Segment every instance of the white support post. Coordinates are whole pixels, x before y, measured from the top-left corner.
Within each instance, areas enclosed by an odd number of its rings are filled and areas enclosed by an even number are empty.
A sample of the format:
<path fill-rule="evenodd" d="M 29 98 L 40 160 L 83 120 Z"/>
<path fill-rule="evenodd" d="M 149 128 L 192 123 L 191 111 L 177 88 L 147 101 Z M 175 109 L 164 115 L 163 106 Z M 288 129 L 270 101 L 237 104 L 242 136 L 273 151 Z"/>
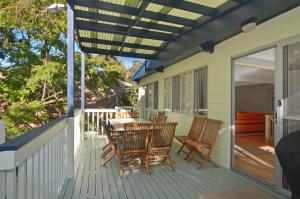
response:
<path fill-rule="evenodd" d="M 85 106 L 85 55 L 82 51 L 81 54 L 81 133 L 82 137 L 84 133 L 85 121 L 84 122 L 85 116 L 84 112 Z"/>
<path fill-rule="evenodd" d="M 85 106 L 85 55 L 82 51 L 81 53 L 81 109 L 84 110 Z"/>
<path fill-rule="evenodd" d="M 67 139 L 67 171 L 66 175 L 69 179 L 74 177 L 74 117 L 74 63 L 74 11 L 72 7 L 68 4 L 67 7 L 67 25 L 68 29 L 67 34 L 67 47 L 68 45 L 67 52 L 67 114 L 68 118 Z"/>
<path fill-rule="evenodd" d="M 3 120 L 0 120 L 0 144 L 3 144 L 5 141 L 5 124 Z"/>

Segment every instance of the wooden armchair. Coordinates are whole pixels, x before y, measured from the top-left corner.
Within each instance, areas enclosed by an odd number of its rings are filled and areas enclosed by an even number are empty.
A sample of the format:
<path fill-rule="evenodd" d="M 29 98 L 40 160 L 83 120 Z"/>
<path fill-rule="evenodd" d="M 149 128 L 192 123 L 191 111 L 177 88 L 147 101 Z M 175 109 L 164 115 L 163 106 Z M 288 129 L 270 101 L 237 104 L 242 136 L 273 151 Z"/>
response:
<path fill-rule="evenodd" d="M 198 168 L 199 169 L 203 168 L 208 162 L 212 163 L 216 168 L 218 166 L 212 161 L 210 156 L 214 148 L 218 134 L 222 124 L 222 121 L 210 119 L 207 119 L 206 123 L 204 127 L 201 135 L 199 140 L 197 141 L 188 140 L 186 143 L 191 149 L 191 151 L 188 155 L 186 159 L 190 162 L 196 155 L 200 156 L 203 160 L 200 164 Z"/>
<path fill-rule="evenodd" d="M 124 126 L 124 131 L 121 135 L 117 140 L 118 151 L 119 157 L 120 166 L 119 167 L 119 173 L 121 177 L 123 177 L 125 170 L 131 170 L 141 168 L 145 159 L 147 152 L 147 148 L 150 130 L 150 124 L 148 123 L 125 123 Z"/>
<path fill-rule="evenodd" d="M 190 140 L 192 141 L 196 141 L 198 140 L 200 136 L 205 123 L 207 119 L 207 117 L 203 116 L 194 116 L 193 121 L 188 134 L 184 136 L 175 136 L 176 139 L 182 144 L 177 153 L 177 154 L 181 154 L 180 153 L 184 148 L 185 147 L 188 149 L 192 149 L 186 143 L 186 141 Z"/>
<path fill-rule="evenodd" d="M 167 118 L 167 116 L 165 116 L 165 112 L 161 111 L 160 112 L 154 113 L 152 112 L 150 115 L 148 120 L 154 122 L 165 122 Z"/>
<path fill-rule="evenodd" d="M 108 141 L 108 143 L 107 145 L 103 147 L 103 153 L 102 151 L 101 156 L 103 158 L 107 156 L 109 153 L 109 156 L 107 160 L 103 163 L 103 167 L 104 166 L 114 158 L 117 153 L 117 145 L 116 141 L 119 135 L 119 133 L 113 129 L 113 127 L 109 124 L 105 124 L 104 129 L 105 129 L 105 133 L 107 137 Z"/>
<path fill-rule="evenodd" d="M 151 130 L 150 128 L 151 133 L 150 144 L 148 147 L 148 150 L 146 158 L 146 163 L 145 161 L 147 171 L 150 175 L 151 172 L 150 169 L 150 165 L 153 163 L 165 163 L 169 165 L 175 172 L 175 162 L 171 160 L 170 152 L 174 136 L 175 130 L 177 123 L 171 122 L 173 123 L 152 123 Z"/>

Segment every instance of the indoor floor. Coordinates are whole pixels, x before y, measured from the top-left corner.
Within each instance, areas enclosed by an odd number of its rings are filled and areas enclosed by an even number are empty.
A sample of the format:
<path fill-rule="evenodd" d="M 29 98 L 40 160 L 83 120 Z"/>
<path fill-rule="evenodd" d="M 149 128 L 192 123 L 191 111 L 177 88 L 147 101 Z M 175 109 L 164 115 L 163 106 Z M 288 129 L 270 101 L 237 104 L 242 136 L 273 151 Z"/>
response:
<path fill-rule="evenodd" d="M 262 135 L 236 136 L 235 141 L 236 145 L 235 146 L 235 167 L 243 171 L 268 183 L 274 184 L 275 173 L 274 150 L 274 143 L 273 139 L 265 139 L 264 134 L 260 134 Z"/>

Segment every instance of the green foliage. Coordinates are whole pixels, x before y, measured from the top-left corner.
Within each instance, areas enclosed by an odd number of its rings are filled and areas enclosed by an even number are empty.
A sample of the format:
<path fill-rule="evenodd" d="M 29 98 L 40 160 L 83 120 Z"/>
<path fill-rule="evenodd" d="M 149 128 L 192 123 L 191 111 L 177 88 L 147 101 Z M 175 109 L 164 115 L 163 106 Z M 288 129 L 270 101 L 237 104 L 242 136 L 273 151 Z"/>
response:
<path fill-rule="evenodd" d="M 0 0 L 0 104 L 7 104 L 4 112 L 0 114 L 6 123 L 6 131 L 9 138 L 15 137 L 25 132 L 34 127 L 41 125 L 54 118 L 64 115 L 66 108 L 66 33 L 66 12 L 62 11 L 55 13 L 46 13 L 44 9 L 53 3 L 58 3 L 54 0 Z M 86 84 L 87 100 L 94 96 L 101 97 L 105 97 L 109 88 L 113 88 L 118 86 L 118 80 L 125 80 L 126 69 L 117 58 L 108 56 L 89 56 L 86 56 Z M 80 53 L 75 54 L 75 99 L 79 99 L 80 83 Z"/>
<path fill-rule="evenodd" d="M 18 136 L 23 133 L 36 126 L 36 124 L 42 124 L 49 120 L 50 119 L 48 115 L 43 113 L 47 112 L 46 111 L 42 104 L 37 101 L 34 101 L 30 102 L 26 102 L 28 103 L 21 102 L 17 102 L 13 103 L 7 108 L 6 113 L 3 118 L 4 119 L 6 123 L 6 127 L 9 131 L 9 134 L 7 134 L 8 138 L 12 138 Z"/>
<path fill-rule="evenodd" d="M 130 87 L 128 87 L 124 89 L 123 88 L 119 96 L 119 102 L 120 104 L 118 105 L 125 106 L 137 106 L 138 104 L 138 97 L 137 92 L 134 88 Z"/>

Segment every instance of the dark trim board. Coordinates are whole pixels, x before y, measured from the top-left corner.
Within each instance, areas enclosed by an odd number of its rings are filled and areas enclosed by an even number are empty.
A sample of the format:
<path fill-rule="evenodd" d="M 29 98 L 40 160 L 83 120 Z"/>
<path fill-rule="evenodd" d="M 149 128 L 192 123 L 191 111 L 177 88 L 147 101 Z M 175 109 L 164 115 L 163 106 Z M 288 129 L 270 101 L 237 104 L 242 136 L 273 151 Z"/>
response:
<path fill-rule="evenodd" d="M 7 151 L 13 151 L 17 150 L 28 143 L 33 140 L 37 137 L 44 133 L 49 129 L 63 120 L 67 118 L 68 117 L 64 117 L 51 121 L 48 123 L 40 127 L 34 129 L 14 139 L 10 140 L 7 142 L 1 145 L 0 146 L 0 152 Z"/>

